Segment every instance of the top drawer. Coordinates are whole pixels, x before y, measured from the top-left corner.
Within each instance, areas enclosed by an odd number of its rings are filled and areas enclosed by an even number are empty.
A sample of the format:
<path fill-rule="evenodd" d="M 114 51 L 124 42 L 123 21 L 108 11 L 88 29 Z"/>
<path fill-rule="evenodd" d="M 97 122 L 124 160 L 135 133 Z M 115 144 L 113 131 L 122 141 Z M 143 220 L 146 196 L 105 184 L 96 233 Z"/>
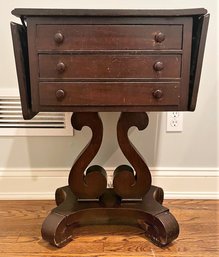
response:
<path fill-rule="evenodd" d="M 182 25 L 37 25 L 37 33 L 36 44 L 38 50 L 104 50 L 160 50 L 165 49 L 178 50 L 182 48 Z"/>

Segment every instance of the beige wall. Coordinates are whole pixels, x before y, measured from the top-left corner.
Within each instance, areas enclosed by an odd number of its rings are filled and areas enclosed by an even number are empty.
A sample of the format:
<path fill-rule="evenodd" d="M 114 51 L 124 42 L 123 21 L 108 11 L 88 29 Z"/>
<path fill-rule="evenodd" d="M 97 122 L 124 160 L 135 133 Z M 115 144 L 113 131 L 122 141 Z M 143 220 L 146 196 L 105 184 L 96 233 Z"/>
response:
<path fill-rule="evenodd" d="M 157 183 L 167 187 L 168 192 L 184 193 L 188 195 L 194 189 L 197 194 L 202 194 L 216 195 L 217 187 L 219 161 L 218 152 L 219 141 L 218 137 L 219 121 L 218 102 L 219 96 L 218 91 L 218 62 L 219 58 L 218 51 L 218 18 L 219 12 L 216 0 L 208 0 L 192 1 L 188 0 L 156 1 L 117 1 L 91 1 L 87 0 L 73 1 L 54 1 L 46 0 L 42 1 L 10 0 L 3 3 L 0 9 L 1 41 L 0 54 L 1 58 L 0 67 L 0 89 L 17 87 L 17 81 L 13 55 L 9 21 L 20 21 L 10 14 L 11 10 L 18 7 L 47 8 L 117 8 L 125 9 L 132 8 L 136 9 L 171 8 L 206 8 L 211 14 L 199 95 L 197 108 L 195 113 L 184 113 L 184 125 L 182 133 L 167 133 L 165 129 L 166 123 L 166 114 L 150 113 L 150 125 L 146 131 L 140 132 L 132 128 L 129 136 L 147 161 L 150 167 L 155 167 L 158 173 L 154 172 L 154 179 Z M 25 181 L 36 186 L 34 190 L 37 196 L 38 188 L 42 186 L 42 195 L 45 190 L 42 185 L 46 184 L 46 177 L 50 176 L 40 172 L 51 171 L 58 169 L 66 172 L 57 174 L 57 180 L 51 175 L 49 192 L 58 185 L 66 182 L 67 171 L 80 150 L 88 141 L 91 134 L 88 128 L 84 128 L 82 133 L 76 132 L 74 137 L 0 137 L 0 195 L 10 195 L 13 199 L 13 194 L 21 192 L 28 194 L 32 189 L 27 187 L 23 192 L 21 187 L 25 187 Z M 115 136 L 115 125 L 118 118 L 118 113 L 101 113 L 105 125 L 104 140 L 101 150 L 94 162 L 110 169 L 126 161 L 118 148 Z M 176 183 L 183 183 L 184 187 L 177 191 Z M 26 175 L 20 172 L 26 170 Z M 45 180 L 41 181 L 44 174 Z"/>

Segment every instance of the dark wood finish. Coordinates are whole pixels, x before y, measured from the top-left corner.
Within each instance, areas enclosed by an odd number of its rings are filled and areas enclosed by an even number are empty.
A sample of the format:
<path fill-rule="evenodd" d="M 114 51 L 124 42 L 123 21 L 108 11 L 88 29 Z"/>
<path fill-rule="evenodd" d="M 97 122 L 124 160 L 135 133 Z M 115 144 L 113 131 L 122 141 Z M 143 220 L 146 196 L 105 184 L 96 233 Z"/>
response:
<path fill-rule="evenodd" d="M 100 118 L 97 113 L 74 113 L 72 116 L 72 124 L 73 128 L 77 130 L 81 130 L 85 126 L 91 127 L 92 133 L 92 138 L 88 144 L 79 156 L 75 162 L 73 166 L 69 175 L 69 186 L 74 194 L 76 196 L 82 198 L 87 198 L 91 199 L 93 198 L 97 198 L 101 196 L 105 190 L 107 185 L 106 175 L 106 171 L 100 166 L 96 165 L 90 166 L 86 171 L 86 169 L 89 164 L 93 159 L 97 153 L 101 145 L 103 133 L 103 126 Z"/>
<path fill-rule="evenodd" d="M 39 55 L 39 74 L 40 78 L 52 78 L 67 79 L 71 78 L 75 79 L 86 78 L 106 78 L 104 79 L 113 78 L 158 78 L 156 79 L 165 78 L 180 78 L 181 56 L 179 55 L 169 55 L 171 56 L 164 55 L 160 56 L 144 55 Z"/>
<path fill-rule="evenodd" d="M 137 226 L 143 229 L 147 237 L 154 243 L 159 246 L 165 246 L 174 240 L 179 235 L 179 227 L 177 222 L 168 209 L 162 206 L 163 198 L 163 190 L 160 188 L 152 186 L 147 194 L 144 196 L 142 201 L 134 202 L 122 202 L 119 206 L 112 208 L 104 207 L 106 208 L 99 208 L 108 203 L 102 203 L 100 207 L 100 202 L 77 201 L 77 197 L 72 192 L 68 186 L 60 188 L 56 190 L 56 200 L 58 204 L 58 207 L 54 209 L 45 220 L 42 227 L 42 237 L 51 244 L 58 247 L 63 247 L 73 239 L 74 229 L 81 226 L 94 225 L 115 224 Z"/>
<path fill-rule="evenodd" d="M 13 42 L 14 52 L 16 64 L 17 73 L 19 89 L 21 101 L 22 110 L 23 118 L 26 119 L 30 119 L 34 117 L 37 113 L 32 111 L 31 101 L 30 82 L 29 72 L 28 57 L 27 39 L 26 35 L 26 31 L 24 27 L 22 25 L 11 22 L 11 30 Z"/>
<path fill-rule="evenodd" d="M 118 142 L 121 149 L 125 156 L 133 167 L 126 165 L 121 165 L 117 167 L 114 173 L 113 186 L 115 191 L 120 197 L 125 198 L 141 198 L 147 193 L 150 188 L 151 184 L 151 175 L 149 170 L 142 156 L 138 152 L 130 141 L 128 137 L 128 131 L 132 126 L 136 126 L 140 130 L 144 130 L 147 126 L 149 121 L 148 117 L 146 113 L 122 113 L 119 119 L 117 126 L 117 132 Z"/>
<path fill-rule="evenodd" d="M 170 16 L 176 17 L 183 16 L 199 16 L 207 14 L 207 10 L 203 8 L 185 9 L 166 9 L 158 10 L 160 9 L 153 10 L 155 9 L 139 10 L 127 10 L 117 9 L 119 10 L 111 9 L 90 9 L 92 10 L 86 9 L 45 9 L 17 8 L 12 11 L 12 14 L 18 17 L 22 17 L 25 18 L 31 16 L 31 17 L 38 16 L 36 17 L 47 16 L 135 16 L 133 17 L 138 16 L 136 17 L 143 16 L 147 16 L 152 17 L 157 16 L 161 17 Z"/>
<path fill-rule="evenodd" d="M 207 14 L 203 16 L 202 16 L 199 21 L 196 20 L 194 27 L 195 35 L 193 40 L 196 42 L 193 44 L 194 50 L 193 52 L 192 59 L 195 60 L 192 65 L 191 70 L 191 76 L 190 85 L 192 89 L 190 92 L 189 105 L 189 109 L 190 111 L 194 111 L 196 107 L 197 98 L 198 94 L 200 80 L 202 64 L 203 60 L 205 45 L 208 26 L 210 16 L 211 15 Z"/>
<path fill-rule="evenodd" d="M 106 112 L 145 112 L 145 106 L 131 106 L 131 108 L 127 105 L 117 105 L 111 106 L 103 106 L 103 111 Z M 98 112 L 100 106 L 89 105 L 85 105 L 79 106 L 80 105 L 74 106 L 69 106 L 59 105 L 59 108 L 60 112 Z M 151 105 L 147 107 L 150 108 L 151 112 L 156 111 L 156 112 L 163 111 L 161 112 L 168 111 L 179 111 L 179 109 L 178 105 Z M 41 106 L 40 110 L 43 112 L 56 112 L 57 110 L 57 106 L 51 106 Z"/>
<path fill-rule="evenodd" d="M 138 106 L 153 105 L 157 106 L 170 105 L 178 106 L 179 102 L 179 83 L 151 83 L 147 82 L 125 83 L 109 82 L 103 83 L 95 82 L 91 83 L 81 82 L 41 82 L 39 89 L 40 104 L 46 106 L 58 106 L 56 105 L 65 106 L 97 106 L 95 105 L 104 106 L 122 106 L 126 106 L 138 104 Z M 57 92 L 63 91 L 63 98 L 57 98 L 57 93 Z"/>
<path fill-rule="evenodd" d="M 37 25 L 37 49 L 42 50 L 74 50 L 139 50 L 157 50 L 166 49 L 179 50 L 182 46 L 182 25 L 175 25 L 171 26 L 165 25 Z M 61 42 L 57 42 L 56 37 L 60 37 Z M 162 41 L 158 38 L 162 35 Z"/>
<path fill-rule="evenodd" d="M 141 227 L 152 242 L 160 246 L 165 246 L 175 239 L 179 233 L 179 227 L 177 222 L 174 217 L 170 214 L 168 209 L 162 206 L 164 194 L 162 189 L 157 187 L 151 186 L 151 174 L 146 164 L 143 159 L 128 139 L 128 131 L 130 127 L 137 126 L 139 130 L 145 129 L 148 124 L 148 117 L 146 113 L 122 113 L 118 122 L 117 131 L 119 145 L 124 154 L 134 168 L 134 171 L 129 165 L 121 165 L 115 169 L 112 189 L 106 189 L 106 173 L 104 169 L 97 165 L 91 166 L 86 170 L 87 167 L 95 156 L 101 144 L 103 131 L 101 121 L 97 113 L 74 113 L 72 116 L 72 124 L 75 129 L 80 130 L 85 126 L 90 127 L 93 133 L 91 140 L 79 156 L 72 168 L 69 177 L 69 186 L 57 189 L 56 194 L 56 202 L 58 207 L 53 209 L 42 225 L 42 237 L 55 246 L 62 247 L 71 241 L 74 233 L 74 229 L 78 226 L 104 224 L 126 224 Z M 131 200 L 127 200 L 137 198 L 137 200 Z M 93 199 L 92 201 L 85 199 Z"/>
<path fill-rule="evenodd" d="M 148 126 L 148 117 L 145 111 L 163 111 L 170 110 L 186 111 L 194 109 L 196 102 L 209 16 L 205 9 L 178 10 L 108 10 L 16 9 L 11 12 L 21 18 L 23 26 L 12 24 L 12 33 L 14 40 L 15 55 L 24 117 L 29 118 L 38 111 L 74 111 L 72 118 L 72 127 L 80 131 L 86 125 L 92 130 L 92 136 L 90 141 L 74 163 L 69 176 L 68 186 L 57 189 L 56 194 L 56 202 L 58 206 L 51 212 L 44 222 L 42 228 L 42 235 L 45 240 L 58 247 L 62 247 L 70 241 L 74 233 L 74 229 L 79 226 L 102 224 L 125 224 L 141 227 L 152 242 L 160 246 L 165 246 L 177 238 L 179 231 L 178 223 L 168 209 L 162 206 L 164 193 L 162 189 L 151 185 L 151 174 L 145 162 L 128 138 L 129 127 L 136 126 L 140 131 Z M 114 170 L 113 188 L 107 188 L 106 171 L 99 165 L 88 166 L 98 152 L 102 141 L 103 131 L 103 125 L 98 115 L 98 111 L 122 111 L 117 127 L 118 143 L 125 156 L 132 166 L 126 165 L 120 165 Z"/>
<path fill-rule="evenodd" d="M 192 16 L 168 17 L 158 17 L 142 16 L 136 17 L 128 16 L 114 17 L 75 16 L 66 16 L 61 17 L 61 21 L 52 16 L 44 17 L 26 17 L 30 60 L 30 69 L 32 100 L 32 107 L 34 111 L 88 111 L 85 105 L 75 106 L 75 108 L 70 110 L 67 105 L 57 104 L 50 107 L 41 104 L 40 93 L 40 82 L 59 82 L 63 81 L 74 82 L 81 82 L 85 80 L 89 82 L 97 81 L 102 79 L 105 83 L 111 81 L 118 82 L 122 80 L 129 82 L 134 81 L 175 82 L 179 82 L 179 91 L 175 91 L 179 100 L 177 106 L 172 104 L 156 105 L 148 105 L 149 99 L 145 101 L 145 106 L 141 102 L 141 98 L 137 99 L 135 104 L 122 104 L 122 110 L 117 103 L 114 110 L 110 105 L 98 105 L 99 99 L 93 94 L 89 104 L 96 107 L 92 111 L 154 111 L 179 110 L 183 111 L 188 110 L 188 99 L 191 88 L 189 88 L 192 35 L 192 28 L 193 20 Z M 106 87 L 102 88 L 103 95 L 107 94 Z M 156 36 L 160 34 L 160 39 Z M 39 66 L 34 64 L 39 63 Z"/>
<path fill-rule="evenodd" d="M 154 38 L 155 40 L 156 41 L 154 42 L 161 43 L 165 40 L 166 36 L 167 35 L 162 32 L 157 32 L 159 33 L 156 33 Z"/>

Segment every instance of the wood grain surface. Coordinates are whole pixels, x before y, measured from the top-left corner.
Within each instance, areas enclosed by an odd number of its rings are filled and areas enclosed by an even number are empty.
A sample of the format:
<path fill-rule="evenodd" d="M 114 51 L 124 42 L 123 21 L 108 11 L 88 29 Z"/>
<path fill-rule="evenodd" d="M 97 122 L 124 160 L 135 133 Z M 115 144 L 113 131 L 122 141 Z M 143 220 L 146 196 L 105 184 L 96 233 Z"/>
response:
<path fill-rule="evenodd" d="M 173 79 L 181 77 L 181 57 L 179 54 L 173 55 L 152 55 L 146 54 L 136 55 L 122 54 L 124 55 L 114 54 L 109 55 L 99 54 L 70 55 L 56 54 L 47 55 L 45 54 L 39 54 L 39 77 L 46 79 L 53 79 L 53 78 L 61 80 L 66 79 L 97 79 L 102 78 L 107 80 L 115 78 L 117 79 L 121 78 L 136 79 L 156 79 L 169 78 Z M 155 64 L 161 62 L 163 66 L 162 70 L 158 71 L 155 68 Z M 64 64 L 62 72 L 58 71 L 58 66 L 60 63 Z"/>
<path fill-rule="evenodd" d="M 189 200 L 169 200 L 164 203 L 165 206 L 169 207 L 179 222 L 181 231 L 178 239 L 168 246 L 162 249 L 155 246 L 144 237 L 144 232 L 140 229 L 127 226 L 91 226 L 76 229 L 74 240 L 64 248 L 58 249 L 51 246 L 41 238 L 40 230 L 42 222 L 51 209 L 55 207 L 55 202 L 51 201 L 0 201 L 0 257 L 30 257 L 34 256 L 43 257 L 52 257 L 57 256 L 64 257 L 68 256 L 99 257 L 112 257 L 117 256 L 136 257 L 140 256 L 159 257 L 214 257 L 219 256 L 219 201 Z"/>
<path fill-rule="evenodd" d="M 58 50 L 109 50 L 144 50 L 177 49 L 181 49 L 182 32 L 183 26 L 179 25 L 167 26 L 169 25 L 134 25 L 129 25 L 76 25 L 62 25 L 37 25 L 37 35 L 36 42 L 38 50 L 49 50 L 53 49 Z M 155 35 L 160 31 L 165 34 L 165 38 L 162 43 L 156 42 Z M 63 41 L 57 44 L 54 39 L 54 35 L 58 32 L 63 35 Z M 164 24 L 165 20 L 163 20 Z"/>

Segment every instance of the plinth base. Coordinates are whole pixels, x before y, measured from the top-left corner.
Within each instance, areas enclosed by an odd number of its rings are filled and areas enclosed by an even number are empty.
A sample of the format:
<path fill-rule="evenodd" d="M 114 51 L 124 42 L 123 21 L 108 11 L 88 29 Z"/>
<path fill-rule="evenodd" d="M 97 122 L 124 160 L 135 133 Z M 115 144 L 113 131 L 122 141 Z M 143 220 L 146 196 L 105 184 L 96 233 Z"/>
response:
<path fill-rule="evenodd" d="M 144 230 L 147 237 L 155 244 L 159 246 L 165 246 L 177 238 L 179 231 L 179 227 L 177 221 L 167 208 L 162 206 L 163 198 L 163 190 L 158 187 L 152 186 L 143 199 L 129 200 L 121 200 L 121 198 L 114 193 L 113 189 L 106 189 L 99 199 L 82 200 L 78 199 L 72 192 L 68 185 L 57 189 L 56 194 L 56 199 L 57 207 L 53 209 L 42 225 L 42 237 L 56 247 L 62 247 L 68 243 L 73 239 L 74 229 L 77 227 L 89 225 L 108 225 L 106 224 L 138 226 Z"/>

